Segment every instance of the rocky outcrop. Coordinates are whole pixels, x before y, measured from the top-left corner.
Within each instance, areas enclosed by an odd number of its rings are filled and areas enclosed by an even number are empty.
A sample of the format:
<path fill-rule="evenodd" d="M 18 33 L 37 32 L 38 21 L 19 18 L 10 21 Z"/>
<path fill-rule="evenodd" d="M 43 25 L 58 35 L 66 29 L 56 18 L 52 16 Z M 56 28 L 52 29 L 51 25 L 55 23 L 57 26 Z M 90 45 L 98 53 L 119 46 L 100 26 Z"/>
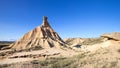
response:
<path fill-rule="evenodd" d="M 104 41 L 109 40 L 113 40 L 120 41 L 120 33 L 118 32 L 113 32 L 115 33 L 110 33 L 101 35 L 102 38 L 104 38 Z"/>
<path fill-rule="evenodd" d="M 47 16 L 46 18 L 44 15 L 42 25 L 37 27 L 34 29 L 25 34 L 24 36 L 14 43 L 9 46 L 10 48 L 18 50 L 21 49 L 26 49 L 37 46 L 41 46 L 43 48 L 50 48 L 54 47 L 58 48 L 66 43 L 64 43 L 64 42 L 56 32 L 54 32 L 54 31 L 49 24 L 47 20 Z"/>

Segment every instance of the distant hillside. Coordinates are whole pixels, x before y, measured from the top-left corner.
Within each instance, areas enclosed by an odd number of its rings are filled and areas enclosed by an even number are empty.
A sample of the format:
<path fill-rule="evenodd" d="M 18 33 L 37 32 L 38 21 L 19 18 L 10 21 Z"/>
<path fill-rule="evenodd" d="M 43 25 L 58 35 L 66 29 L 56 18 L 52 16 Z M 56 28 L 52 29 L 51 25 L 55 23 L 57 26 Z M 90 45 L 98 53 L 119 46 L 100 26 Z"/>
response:
<path fill-rule="evenodd" d="M 0 41 L 0 49 L 3 47 L 5 47 L 13 43 L 15 41 Z"/>
<path fill-rule="evenodd" d="M 65 38 L 64 41 L 69 45 L 77 44 L 82 45 L 91 45 L 95 44 L 100 43 L 102 42 L 102 38 Z"/>
<path fill-rule="evenodd" d="M 0 44 L 10 44 L 14 42 L 15 41 L 0 41 Z"/>

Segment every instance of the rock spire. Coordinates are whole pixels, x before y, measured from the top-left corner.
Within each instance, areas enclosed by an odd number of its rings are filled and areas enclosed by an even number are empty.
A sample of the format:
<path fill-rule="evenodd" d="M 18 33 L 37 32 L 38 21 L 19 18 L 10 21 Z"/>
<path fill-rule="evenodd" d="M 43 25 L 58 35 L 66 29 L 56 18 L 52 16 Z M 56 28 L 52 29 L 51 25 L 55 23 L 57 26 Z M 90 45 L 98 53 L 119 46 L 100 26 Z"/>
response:
<path fill-rule="evenodd" d="M 50 48 L 54 47 L 59 48 L 65 44 L 64 42 L 56 32 L 54 32 L 54 31 L 49 24 L 47 20 L 47 17 L 45 16 L 44 15 L 42 25 L 37 27 L 34 29 L 28 32 L 24 35 L 22 36 L 24 37 L 22 37 L 14 43 L 9 46 L 10 48 L 18 50 L 23 49 L 27 49 L 37 46 L 39 46 L 43 48 Z"/>

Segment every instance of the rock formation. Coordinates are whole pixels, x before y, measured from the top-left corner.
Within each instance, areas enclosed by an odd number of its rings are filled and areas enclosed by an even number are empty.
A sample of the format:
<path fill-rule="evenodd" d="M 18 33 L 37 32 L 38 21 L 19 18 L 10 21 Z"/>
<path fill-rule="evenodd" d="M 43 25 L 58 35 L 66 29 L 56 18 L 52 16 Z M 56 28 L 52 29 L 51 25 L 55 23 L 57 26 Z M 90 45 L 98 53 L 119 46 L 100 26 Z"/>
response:
<path fill-rule="evenodd" d="M 18 50 L 21 49 L 28 49 L 32 47 L 39 46 L 43 48 L 50 48 L 54 47 L 59 48 L 64 45 L 64 41 L 60 38 L 58 34 L 55 32 L 54 31 L 49 24 L 47 20 L 47 16 L 46 18 L 44 15 L 42 25 L 37 27 L 24 35 L 24 36 L 14 43 L 10 45 L 10 48 Z"/>
<path fill-rule="evenodd" d="M 118 32 L 112 32 L 114 33 L 110 33 L 101 35 L 102 38 L 104 38 L 104 41 L 109 40 L 113 40 L 120 41 L 120 33 Z"/>

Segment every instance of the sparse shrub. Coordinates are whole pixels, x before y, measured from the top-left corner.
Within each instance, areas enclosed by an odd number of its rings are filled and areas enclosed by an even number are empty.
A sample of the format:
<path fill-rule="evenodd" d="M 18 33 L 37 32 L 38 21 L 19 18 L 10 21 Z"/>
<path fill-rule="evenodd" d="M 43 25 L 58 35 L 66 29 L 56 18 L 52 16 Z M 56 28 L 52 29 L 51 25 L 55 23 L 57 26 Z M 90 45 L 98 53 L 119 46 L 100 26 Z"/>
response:
<path fill-rule="evenodd" d="M 4 65 L 0 65 L 1 68 L 9 67 L 11 65 L 7 64 L 2 64 Z"/>
<path fill-rule="evenodd" d="M 58 67 L 59 63 L 58 65 L 57 63 L 64 60 L 65 59 L 67 58 L 62 57 L 58 58 L 54 58 L 52 57 L 50 58 L 49 58 L 45 60 L 42 61 L 38 60 L 34 60 L 30 62 L 33 64 L 37 64 L 43 67 L 47 67 L 46 66 L 49 68 L 54 68 L 51 66 L 55 66 L 52 64 L 56 64 Z"/>
<path fill-rule="evenodd" d="M 5 56 L 7 54 L 3 53 L 0 53 L 0 56 Z"/>
<path fill-rule="evenodd" d="M 107 52 L 103 52 L 103 54 L 107 54 L 109 52 L 105 51 Z"/>
<path fill-rule="evenodd" d="M 84 58 L 86 56 L 85 53 L 82 53 L 76 56 L 78 59 Z"/>
<path fill-rule="evenodd" d="M 34 60 L 30 62 L 33 64 L 38 64 L 40 62 L 38 60 Z"/>
<path fill-rule="evenodd" d="M 83 64 L 85 64 L 83 65 L 87 64 L 87 60 L 84 60 L 80 63 Z"/>
<path fill-rule="evenodd" d="M 111 61 L 111 67 L 115 67 L 117 65 L 117 61 L 113 61 L 112 63 Z"/>
<path fill-rule="evenodd" d="M 91 54 L 89 54 L 89 57 L 91 57 L 97 54 L 95 53 Z"/>
<path fill-rule="evenodd" d="M 116 50 L 120 53 L 120 49 Z"/>
<path fill-rule="evenodd" d="M 41 61 L 38 63 L 42 66 L 46 66 L 51 63 L 47 61 Z"/>
<path fill-rule="evenodd" d="M 57 62 L 52 65 L 51 64 L 51 68 L 70 68 L 70 65 L 75 61 L 71 59 L 64 59 L 66 60 L 61 60 Z"/>

